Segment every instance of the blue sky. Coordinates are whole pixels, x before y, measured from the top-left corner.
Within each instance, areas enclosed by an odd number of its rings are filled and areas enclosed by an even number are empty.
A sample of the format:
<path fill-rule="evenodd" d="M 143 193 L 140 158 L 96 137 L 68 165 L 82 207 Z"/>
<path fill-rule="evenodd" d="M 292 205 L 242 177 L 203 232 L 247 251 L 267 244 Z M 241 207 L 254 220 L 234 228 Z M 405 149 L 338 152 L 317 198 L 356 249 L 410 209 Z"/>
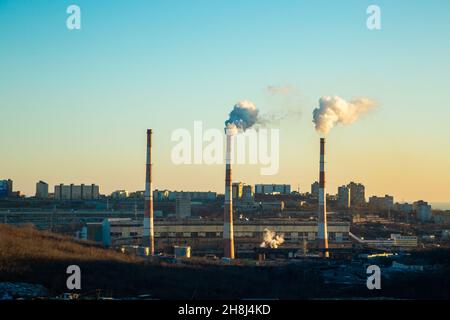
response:
<path fill-rule="evenodd" d="M 346 99 L 367 96 L 377 101 L 379 108 L 353 126 L 337 128 L 329 135 L 329 184 L 332 194 L 338 185 L 357 180 L 366 184 L 369 194 L 393 194 L 397 200 L 414 200 L 420 197 L 432 201 L 450 201 L 450 131 L 449 127 L 450 37 L 449 1 L 443 1 L 195 1 L 99 1 L 49 1 L 0 0 L 0 145 L 2 150 L 0 177 L 13 179 L 20 190 L 32 195 L 35 182 L 41 179 L 53 184 L 74 182 L 99 183 L 104 193 L 119 189 L 143 189 L 145 129 L 152 126 L 155 135 L 155 186 L 161 188 L 223 191 L 222 181 L 223 167 L 177 167 L 170 163 L 171 132 L 180 127 L 192 128 L 194 120 L 202 120 L 207 127 L 221 127 L 234 103 L 243 99 L 251 100 L 264 112 L 284 105 L 287 101 L 301 111 L 302 116 L 279 123 L 282 141 L 280 174 L 273 177 L 259 177 L 255 168 L 236 168 L 239 179 L 250 183 L 265 182 L 290 183 L 306 191 L 317 176 L 317 136 L 311 123 L 311 112 L 322 95 L 339 95 Z M 369 31 L 366 27 L 366 7 L 375 3 L 381 7 L 382 31 Z M 75 3 L 81 7 L 82 30 L 69 31 L 66 27 L 66 7 Z M 270 85 L 296 88 L 292 97 L 271 97 L 264 89 Z"/>

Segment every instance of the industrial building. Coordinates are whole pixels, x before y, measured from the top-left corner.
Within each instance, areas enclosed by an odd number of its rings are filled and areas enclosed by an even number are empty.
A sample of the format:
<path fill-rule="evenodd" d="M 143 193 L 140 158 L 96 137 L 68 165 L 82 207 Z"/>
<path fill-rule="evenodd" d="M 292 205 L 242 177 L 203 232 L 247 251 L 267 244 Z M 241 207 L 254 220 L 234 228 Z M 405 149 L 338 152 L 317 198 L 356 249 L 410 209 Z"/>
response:
<path fill-rule="evenodd" d="M 177 194 L 176 201 L 176 217 L 180 219 L 190 217 L 191 215 L 191 200 L 190 193 L 186 192 L 181 192 Z"/>
<path fill-rule="evenodd" d="M 416 248 L 418 245 L 418 237 L 414 236 L 404 236 L 400 234 L 391 234 L 390 239 L 376 239 L 372 240 L 360 238 L 350 232 L 349 234 L 350 237 L 358 242 L 358 243 L 366 245 L 367 247 L 376 248 L 390 248 L 394 247 L 403 248 Z"/>
<path fill-rule="evenodd" d="M 54 191 L 54 196 L 55 200 L 94 200 L 99 199 L 99 186 L 94 184 L 88 185 L 83 184 L 77 185 L 72 184 L 68 185 L 61 184 L 55 186 Z"/>
<path fill-rule="evenodd" d="M 155 247 L 159 250 L 169 250 L 176 245 L 182 246 L 187 245 L 191 246 L 194 252 L 201 252 L 216 251 L 221 247 L 223 236 L 223 222 L 218 220 L 203 221 L 189 220 L 155 220 Z M 306 242 L 311 248 L 316 246 L 318 227 L 317 222 L 307 221 L 294 221 L 290 219 L 265 219 L 267 220 L 243 221 L 234 221 L 234 236 L 238 250 L 252 250 L 260 245 L 264 236 L 264 230 L 268 229 L 284 236 L 285 242 L 282 246 L 303 246 Z M 101 238 L 104 245 L 109 246 L 132 244 L 134 240 L 139 242 L 142 236 L 143 229 L 142 220 L 133 220 L 129 218 L 108 218 L 103 221 L 99 230 L 99 223 L 89 223 L 84 226 L 87 239 L 97 241 Z M 330 242 L 330 247 L 346 247 L 351 246 L 349 238 L 350 224 L 345 222 L 330 222 L 328 226 L 328 238 Z"/>
<path fill-rule="evenodd" d="M 102 242 L 104 246 L 109 247 L 114 244 L 114 241 L 124 239 L 136 238 L 139 237 L 139 242 L 143 235 L 143 225 L 141 220 L 133 220 L 129 218 L 109 218 L 103 220 L 101 231 L 102 237 Z M 92 225 L 87 224 L 87 232 L 88 236 L 91 236 L 91 231 L 94 239 L 87 238 L 89 240 L 93 240 L 98 238 L 98 233 L 92 232 L 94 228 L 98 229 L 98 225 Z"/>

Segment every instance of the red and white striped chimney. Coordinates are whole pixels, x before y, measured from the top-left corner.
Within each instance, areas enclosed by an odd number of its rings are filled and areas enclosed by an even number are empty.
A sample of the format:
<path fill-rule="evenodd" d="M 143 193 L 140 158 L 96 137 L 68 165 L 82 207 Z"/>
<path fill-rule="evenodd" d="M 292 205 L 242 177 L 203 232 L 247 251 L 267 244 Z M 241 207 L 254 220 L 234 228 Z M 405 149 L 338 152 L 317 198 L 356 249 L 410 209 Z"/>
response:
<path fill-rule="evenodd" d="M 148 247 L 149 249 L 149 254 L 153 255 L 155 253 L 154 240 L 154 224 L 153 201 L 152 171 L 152 129 L 147 129 L 147 146 L 146 169 L 146 174 L 145 197 L 144 226 L 143 235 L 143 246 Z"/>
<path fill-rule="evenodd" d="M 328 237 L 327 226 L 326 203 L 325 180 L 325 138 L 320 138 L 320 175 L 319 180 L 318 219 L 318 243 L 319 249 L 325 249 L 325 257 L 329 257 L 328 248 Z"/>
<path fill-rule="evenodd" d="M 232 178 L 231 155 L 231 145 L 232 133 L 227 133 L 226 129 L 226 164 L 225 187 L 224 212 L 224 226 L 223 230 L 224 250 L 224 257 L 234 259 L 234 242 L 233 219 L 233 214 L 232 191 Z"/>

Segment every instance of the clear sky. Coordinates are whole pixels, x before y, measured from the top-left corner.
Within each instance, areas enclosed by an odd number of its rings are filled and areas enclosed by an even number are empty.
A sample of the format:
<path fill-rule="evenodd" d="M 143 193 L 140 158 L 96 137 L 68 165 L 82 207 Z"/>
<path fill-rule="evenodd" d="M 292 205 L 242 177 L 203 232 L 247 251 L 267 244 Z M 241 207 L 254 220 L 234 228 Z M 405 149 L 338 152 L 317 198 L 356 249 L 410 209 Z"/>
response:
<path fill-rule="evenodd" d="M 177 166 L 171 162 L 171 133 L 178 128 L 193 130 L 193 120 L 202 120 L 206 128 L 221 128 L 232 106 L 241 99 L 252 100 L 262 112 L 289 107 L 301 112 L 301 117 L 291 117 L 279 123 L 281 146 L 280 172 L 274 176 L 259 176 L 259 166 L 235 166 L 234 179 L 249 183 L 289 183 L 305 192 L 318 177 L 318 135 L 314 130 L 311 113 L 322 95 L 338 95 L 346 99 L 369 97 L 378 102 L 377 109 L 350 126 L 335 127 L 328 136 L 327 182 L 330 194 L 339 186 L 352 180 L 364 183 L 368 195 L 393 194 L 396 201 L 407 200 L 450 201 L 450 34 L 450 1 L 376 1 L 190 0 L 115 1 L 91 0 L 53 1 L 0 0 L 0 178 L 13 178 L 16 189 L 32 196 L 37 180 L 47 181 L 51 185 L 62 183 L 97 183 L 104 194 L 119 189 L 144 190 L 146 128 L 154 128 L 154 188 L 223 191 L 224 166 L 187 165 Z M 371 3 L 381 7 L 382 30 L 371 31 L 366 28 L 366 9 Z M 81 30 L 66 29 L 67 8 L 72 3 L 81 7 Z M 290 86 L 292 91 L 283 95 L 272 95 L 265 89 L 269 86 Z"/>

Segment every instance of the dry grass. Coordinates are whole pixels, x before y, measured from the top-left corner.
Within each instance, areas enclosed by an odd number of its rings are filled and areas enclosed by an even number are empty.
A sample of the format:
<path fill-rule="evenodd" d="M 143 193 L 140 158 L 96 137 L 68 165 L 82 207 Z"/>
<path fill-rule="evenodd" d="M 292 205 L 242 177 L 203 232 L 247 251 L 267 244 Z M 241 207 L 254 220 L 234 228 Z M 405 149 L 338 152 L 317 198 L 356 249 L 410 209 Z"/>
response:
<path fill-rule="evenodd" d="M 96 289 L 112 292 L 115 296 L 147 293 L 157 298 L 175 299 L 192 298 L 210 298 L 271 297 L 286 294 L 299 296 L 303 292 L 308 292 L 305 287 L 296 284 L 299 277 L 304 278 L 304 272 L 293 274 L 291 269 L 286 271 L 244 266 L 222 266 L 215 262 L 208 262 L 201 259 L 193 259 L 186 264 L 168 264 L 157 261 L 145 261 L 141 258 L 103 249 L 92 243 L 79 242 L 67 237 L 26 227 L 19 228 L 0 224 L 0 281 L 15 281 L 42 284 L 54 294 L 66 293 L 67 266 L 73 264 L 79 265 L 82 273 L 82 292 L 90 292 Z"/>
<path fill-rule="evenodd" d="M 296 266 L 272 267 L 253 267 L 249 265 L 224 266 L 217 262 L 206 262 L 201 259 L 192 259 L 184 265 L 173 265 L 157 261 L 145 261 L 138 257 L 125 255 L 111 250 L 105 250 L 94 243 L 80 242 L 64 236 L 48 232 L 38 231 L 31 227 L 16 227 L 0 224 L 0 281 L 25 282 L 44 285 L 54 295 L 66 292 L 67 266 L 75 264 L 80 266 L 82 275 L 82 292 L 91 292 L 96 289 L 101 289 L 116 296 L 133 295 L 147 293 L 156 298 L 169 299 L 204 299 L 269 298 L 292 299 L 334 296 L 349 297 L 356 296 L 375 295 L 366 289 L 364 280 L 360 290 L 342 292 L 338 287 L 324 286 L 320 274 L 316 269 L 304 268 Z M 392 296 L 404 298 L 432 297 L 449 299 L 450 284 L 448 276 L 449 251 L 438 253 L 424 253 L 436 258 L 435 263 L 444 263 L 447 267 L 443 274 L 393 280 L 383 283 L 384 289 L 377 293 L 382 296 Z"/>
<path fill-rule="evenodd" d="M 136 257 L 124 255 L 110 250 L 106 250 L 94 243 L 82 241 L 77 241 L 69 237 L 45 231 L 39 231 L 31 226 L 19 227 L 8 225 L 0 224 L 0 267 L 7 265 L 9 261 L 20 260 L 24 259 L 31 260 L 54 260 L 101 261 L 110 260 L 121 262 L 138 262 L 141 260 Z"/>

